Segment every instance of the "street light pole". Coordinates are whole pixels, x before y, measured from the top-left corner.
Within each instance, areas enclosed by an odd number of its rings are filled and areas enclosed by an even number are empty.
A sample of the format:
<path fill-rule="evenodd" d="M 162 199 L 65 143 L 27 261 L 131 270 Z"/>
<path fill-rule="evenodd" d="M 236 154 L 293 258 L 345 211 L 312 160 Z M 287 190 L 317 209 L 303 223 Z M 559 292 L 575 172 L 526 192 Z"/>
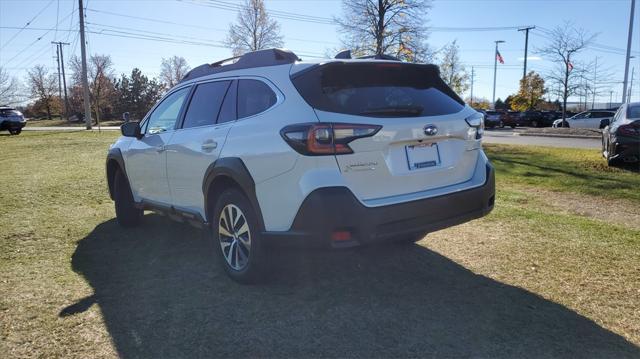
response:
<path fill-rule="evenodd" d="M 498 45 L 499 43 L 503 43 L 506 41 L 500 40 L 496 40 L 495 43 L 494 64 L 494 75 L 493 88 L 492 105 L 495 110 L 495 95 L 496 89 L 497 69 Z"/>

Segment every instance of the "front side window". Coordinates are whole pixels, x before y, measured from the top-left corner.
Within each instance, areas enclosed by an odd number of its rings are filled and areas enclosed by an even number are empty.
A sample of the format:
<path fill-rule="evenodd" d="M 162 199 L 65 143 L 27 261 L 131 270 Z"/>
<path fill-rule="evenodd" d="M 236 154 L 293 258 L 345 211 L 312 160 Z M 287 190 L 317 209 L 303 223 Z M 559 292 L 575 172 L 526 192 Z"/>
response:
<path fill-rule="evenodd" d="M 215 82 L 204 83 L 197 86 L 189 104 L 189 106 L 186 112 L 184 121 L 183 128 L 188 128 L 211 125 L 214 125 L 222 104 L 225 95 L 231 81 L 219 81 Z"/>
<path fill-rule="evenodd" d="M 189 91 L 189 88 L 185 88 L 178 90 L 165 98 L 155 109 L 151 115 L 150 115 L 146 125 L 146 133 L 151 135 L 153 134 L 157 134 L 174 129 L 177 120 L 180 114 L 180 111 L 187 95 Z"/>
<path fill-rule="evenodd" d="M 277 100 L 277 96 L 271 88 L 262 81 L 245 79 L 243 80 L 239 80 L 238 86 L 237 103 L 237 115 L 238 119 L 254 115 L 263 112 L 275 104 Z"/>

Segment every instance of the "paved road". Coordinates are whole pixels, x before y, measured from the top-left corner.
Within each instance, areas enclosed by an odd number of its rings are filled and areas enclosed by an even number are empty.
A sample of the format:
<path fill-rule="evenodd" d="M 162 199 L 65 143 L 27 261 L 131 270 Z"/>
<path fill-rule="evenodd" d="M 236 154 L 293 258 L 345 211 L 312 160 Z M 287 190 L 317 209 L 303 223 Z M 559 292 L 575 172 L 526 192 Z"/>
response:
<path fill-rule="evenodd" d="M 512 144 L 529 145 L 573 148 L 578 148 L 599 149 L 601 146 L 601 139 L 573 138 L 554 137 L 532 136 L 520 136 L 518 133 L 511 130 L 489 130 L 485 132 L 483 143 Z"/>

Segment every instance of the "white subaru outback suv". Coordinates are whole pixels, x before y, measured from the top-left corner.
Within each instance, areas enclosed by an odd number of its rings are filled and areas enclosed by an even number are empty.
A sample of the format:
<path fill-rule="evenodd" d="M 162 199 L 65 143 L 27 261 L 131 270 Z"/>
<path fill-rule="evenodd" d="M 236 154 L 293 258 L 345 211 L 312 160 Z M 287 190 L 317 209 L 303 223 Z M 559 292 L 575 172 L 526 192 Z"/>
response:
<path fill-rule="evenodd" d="M 492 210 L 494 203 L 494 171 L 481 147 L 483 128 L 482 116 L 464 103 L 440 78 L 438 69 L 435 65 L 410 64 L 384 58 L 351 59 L 349 55 L 319 62 L 304 62 L 288 50 L 272 49 L 249 53 L 237 58 L 197 67 L 163 97 L 141 122 L 131 122 L 122 126 L 123 135 L 109 150 L 106 168 L 110 196 L 114 200 L 117 219 L 125 228 L 140 223 L 144 210 L 153 210 L 208 229 L 227 272 L 233 279 L 243 282 L 255 281 L 263 273 L 268 260 L 265 246 L 270 242 L 312 244 L 333 247 L 349 247 L 383 240 L 416 241 L 428 233 L 484 216 Z"/>

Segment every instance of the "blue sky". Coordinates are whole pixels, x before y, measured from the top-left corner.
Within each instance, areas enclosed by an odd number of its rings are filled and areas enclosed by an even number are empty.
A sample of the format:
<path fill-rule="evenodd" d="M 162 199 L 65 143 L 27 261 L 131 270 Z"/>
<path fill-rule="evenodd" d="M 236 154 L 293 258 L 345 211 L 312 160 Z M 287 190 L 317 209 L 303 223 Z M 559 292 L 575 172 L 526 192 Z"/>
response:
<path fill-rule="evenodd" d="M 473 65 L 476 73 L 474 95 L 490 99 L 492 89 L 494 40 L 506 40 L 499 49 L 506 63 L 499 66 L 496 97 L 504 98 L 517 90 L 522 71 L 524 34 L 515 30 L 469 31 L 450 31 L 450 27 L 505 27 L 531 25 L 538 27 L 530 33 L 530 47 L 528 68 L 544 74 L 553 64 L 535 53 L 535 49 L 545 45 L 544 31 L 568 21 L 598 35 L 593 46 L 580 55 L 581 60 L 590 61 L 596 59 L 613 73 L 611 78 L 603 79 L 619 99 L 621 93 L 630 5 L 629 0 L 434 0 L 428 16 L 427 26 L 433 27 L 428 40 L 431 48 L 438 49 L 457 38 L 462 60 L 470 71 Z M 160 1 L 113 1 L 85 0 L 89 53 L 111 54 L 117 73 L 128 73 L 136 66 L 149 76 L 158 76 L 161 58 L 176 55 L 184 56 L 192 67 L 231 56 L 229 50 L 219 45 L 236 14 L 228 5 L 209 6 L 206 0 Z M 65 48 L 65 60 L 80 52 L 77 36 L 77 1 L 55 0 L 0 0 L 0 66 L 22 80 L 27 69 L 37 64 L 43 64 L 55 71 L 55 49 L 50 41 L 64 41 L 72 43 Z M 327 20 L 341 14 L 341 0 L 265 0 L 268 10 L 300 14 L 325 19 L 317 23 L 279 18 L 286 46 L 305 58 L 323 55 L 327 50 L 340 47 L 338 28 Z M 640 15 L 640 4 L 636 5 L 632 65 L 635 69 L 633 100 L 640 101 Z M 170 43 L 130 38 L 143 34 L 198 44 Z M 21 33 L 11 27 L 20 28 L 40 13 Z M 598 101 L 609 102 L 608 90 Z M 222 0 L 228 3 L 235 0 Z"/>

